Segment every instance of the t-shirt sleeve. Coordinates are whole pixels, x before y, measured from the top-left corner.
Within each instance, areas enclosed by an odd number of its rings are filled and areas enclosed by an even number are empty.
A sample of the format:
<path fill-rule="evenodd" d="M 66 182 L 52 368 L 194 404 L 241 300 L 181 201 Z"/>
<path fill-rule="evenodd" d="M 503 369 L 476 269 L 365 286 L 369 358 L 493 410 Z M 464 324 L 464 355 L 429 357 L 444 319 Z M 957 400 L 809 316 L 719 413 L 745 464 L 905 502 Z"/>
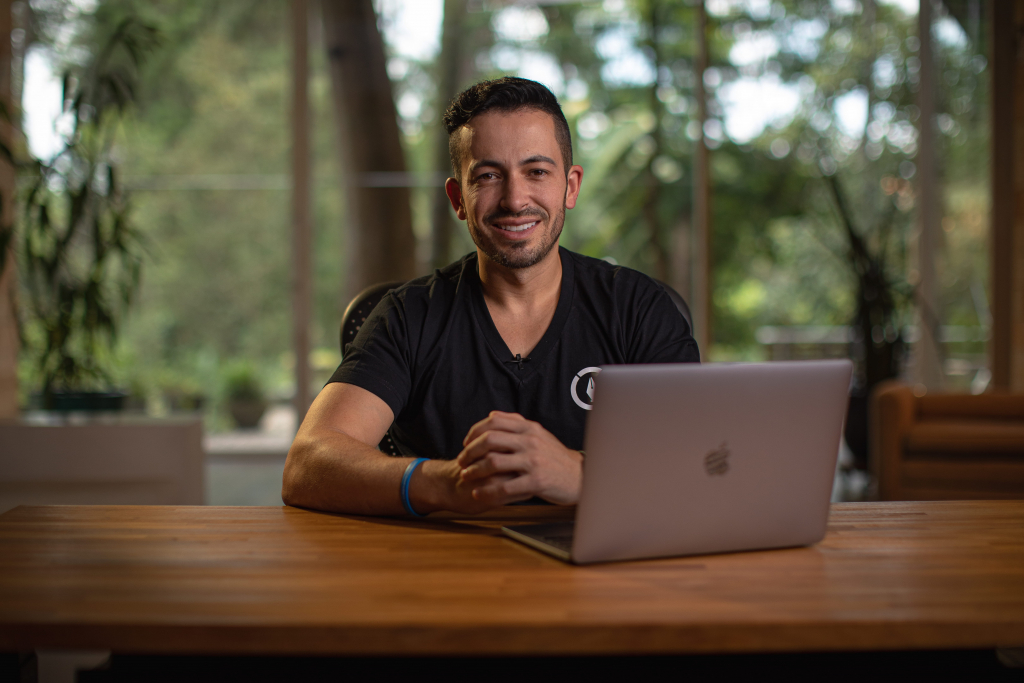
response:
<path fill-rule="evenodd" d="M 633 310 L 636 317 L 634 321 L 632 338 L 630 346 L 630 363 L 657 363 L 700 362 L 699 351 L 688 324 L 667 293 L 655 283 L 651 283 L 651 288 L 642 295 Z"/>
<path fill-rule="evenodd" d="M 345 349 L 343 360 L 327 383 L 341 382 L 358 386 L 376 395 L 388 404 L 394 415 L 398 416 L 407 403 L 411 385 L 411 366 L 409 350 L 407 322 L 402 305 L 390 291 L 374 309 L 360 328 L 354 339 Z"/>

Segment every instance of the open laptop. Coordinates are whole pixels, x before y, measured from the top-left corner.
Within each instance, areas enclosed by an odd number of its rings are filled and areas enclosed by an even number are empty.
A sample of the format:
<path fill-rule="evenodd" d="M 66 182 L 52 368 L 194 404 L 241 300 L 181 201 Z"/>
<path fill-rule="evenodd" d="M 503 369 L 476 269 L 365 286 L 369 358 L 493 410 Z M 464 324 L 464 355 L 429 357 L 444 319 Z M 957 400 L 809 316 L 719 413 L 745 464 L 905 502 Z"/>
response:
<path fill-rule="evenodd" d="M 849 360 L 735 364 L 692 364 L 605 366 L 596 380 L 593 407 L 586 424 L 584 476 L 574 523 L 522 525 L 502 528 L 506 535 L 568 562 L 582 563 L 799 546 L 817 543 L 825 534 L 832 486 L 847 403 L 852 367 Z"/>

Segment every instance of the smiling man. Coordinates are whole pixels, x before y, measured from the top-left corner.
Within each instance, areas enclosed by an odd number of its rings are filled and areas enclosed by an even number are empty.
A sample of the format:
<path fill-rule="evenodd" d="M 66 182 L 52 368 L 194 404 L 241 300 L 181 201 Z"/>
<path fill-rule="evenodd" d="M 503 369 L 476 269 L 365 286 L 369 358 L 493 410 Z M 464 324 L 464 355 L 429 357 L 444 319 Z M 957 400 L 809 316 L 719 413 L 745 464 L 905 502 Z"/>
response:
<path fill-rule="evenodd" d="M 366 320 L 331 380 L 314 401 L 289 452 L 281 494 L 287 504 L 352 513 L 421 515 L 436 510 L 475 512 L 535 497 L 566 506 L 577 502 L 582 478 L 584 426 L 600 364 L 698 362 L 698 351 L 687 324 L 659 283 L 638 272 L 558 248 L 566 210 L 576 207 L 584 170 L 573 163 L 569 128 L 554 95 L 541 84 L 515 77 L 479 83 L 456 97 L 445 116 L 455 177 L 447 179 L 446 192 L 458 217 L 466 222 L 477 249 L 457 262 L 390 292 Z M 387 431 L 406 458 L 383 455 L 376 447 Z"/>

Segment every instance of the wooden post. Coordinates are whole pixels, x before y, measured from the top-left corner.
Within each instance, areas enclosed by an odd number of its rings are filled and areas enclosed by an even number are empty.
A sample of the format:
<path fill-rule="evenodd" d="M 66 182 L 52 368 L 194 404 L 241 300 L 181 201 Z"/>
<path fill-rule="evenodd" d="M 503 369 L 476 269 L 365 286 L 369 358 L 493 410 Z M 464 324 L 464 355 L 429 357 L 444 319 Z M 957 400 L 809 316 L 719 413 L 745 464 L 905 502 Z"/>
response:
<path fill-rule="evenodd" d="M 709 151 L 705 143 L 704 127 L 707 117 L 707 108 L 704 75 L 708 67 L 707 20 L 705 1 L 701 0 L 696 7 L 697 56 L 695 96 L 697 100 L 700 134 L 695 143 L 693 181 L 693 266 L 691 270 L 693 277 L 691 306 L 694 324 L 694 335 L 700 349 L 702 360 L 707 360 L 711 341 L 711 297 L 712 279 L 709 158 Z"/>
<path fill-rule="evenodd" d="M 988 4 L 991 36 L 991 170 L 992 205 L 991 230 L 991 291 L 993 326 L 990 347 L 990 357 L 993 388 L 998 391 L 1024 392 L 1024 62 L 1024 3 L 993 0 Z"/>
<path fill-rule="evenodd" d="M 291 114 L 292 136 L 291 164 L 292 182 L 292 222 L 293 234 L 292 279 L 293 345 L 295 357 L 295 387 L 294 404 L 297 415 L 297 424 L 301 423 L 310 404 L 309 335 L 312 289 L 311 246 L 311 174 L 310 151 L 310 113 L 308 97 L 308 14 L 307 0 L 291 0 L 292 40 L 292 110 Z"/>
<path fill-rule="evenodd" d="M 933 13 L 932 0 L 921 0 L 918 20 L 919 56 L 921 61 L 919 86 L 917 99 L 920 113 L 918 147 L 916 162 L 918 222 L 917 263 L 919 278 L 916 288 L 919 336 L 914 348 L 916 380 L 930 389 L 940 389 L 943 384 L 942 356 L 939 337 L 942 315 L 936 266 L 936 258 L 939 248 L 941 214 L 937 172 L 935 110 L 936 91 L 935 87 L 936 71 L 932 46 L 931 30 Z"/>
<path fill-rule="evenodd" d="M 378 30 L 372 0 L 321 0 L 334 106 L 349 220 L 347 235 L 347 299 L 368 285 L 384 281 L 410 279 L 416 275 L 416 240 L 413 232 L 409 186 L 401 183 L 375 183 L 370 180 L 383 174 L 403 176 L 407 170 L 390 80 L 387 74 L 383 39 Z"/>
<path fill-rule="evenodd" d="M 438 90 L 437 95 L 437 121 L 434 125 L 435 129 L 434 169 L 438 175 L 451 173 L 448 141 L 448 135 L 441 121 L 444 111 L 458 93 L 460 73 L 464 56 L 463 45 L 465 38 L 463 31 L 466 0 L 444 0 L 441 48 L 437 63 Z M 452 239 L 455 223 L 446 193 L 442 185 L 432 188 L 432 231 L 430 264 L 431 268 L 442 268 L 452 260 Z"/>
<path fill-rule="evenodd" d="M 648 251 L 653 261 L 651 274 L 659 280 L 667 282 L 672 278 L 670 244 L 666 245 L 666 240 L 662 228 L 662 221 L 658 211 L 662 194 L 662 185 L 654 170 L 656 161 L 661 155 L 664 145 L 664 106 L 657 96 L 660 74 L 664 65 L 664 58 L 659 37 L 661 32 L 662 6 L 661 0 L 649 0 L 646 5 L 646 11 L 641 12 L 648 35 L 647 44 L 656 76 L 648 91 L 648 98 L 650 110 L 654 117 L 654 124 L 649 136 L 653 143 L 653 150 L 643 175 L 646 192 L 641 209 L 641 217 L 647 228 L 648 234 Z"/>
<path fill-rule="evenodd" d="M 0 259 L 4 260 L 0 285 L 0 419 L 12 419 L 18 416 L 17 360 L 19 349 L 16 314 L 16 302 L 17 282 L 14 254 L 14 242 L 0 253 Z M 12 4 L 11 0 L 0 0 L 0 100 L 12 120 L 0 120 L 0 136 L 9 148 L 13 148 L 16 118 L 12 98 Z M 11 228 L 14 222 L 15 178 L 13 166 L 5 160 L 0 160 L 0 226 Z"/>

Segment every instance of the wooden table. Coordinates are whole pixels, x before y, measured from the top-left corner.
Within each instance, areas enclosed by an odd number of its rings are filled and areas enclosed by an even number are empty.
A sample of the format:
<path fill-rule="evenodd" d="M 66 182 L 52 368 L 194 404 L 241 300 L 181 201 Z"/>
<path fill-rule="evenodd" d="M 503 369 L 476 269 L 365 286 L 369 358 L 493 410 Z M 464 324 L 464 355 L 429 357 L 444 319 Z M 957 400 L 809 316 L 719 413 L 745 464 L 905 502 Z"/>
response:
<path fill-rule="evenodd" d="M 1024 501 L 839 504 L 833 507 L 827 539 L 815 547 L 578 567 L 564 564 L 498 535 L 499 524 L 565 517 L 568 512 L 543 508 L 508 508 L 480 518 L 441 516 L 420 521 L 340 516 L 287 508 L 146 507 L 21 507 L 0 516 L 0 651 L 58 648 L 103 649 L 126 653 L 544 655 L 845 651 L 911 649 L 1024 647 Z"/>

